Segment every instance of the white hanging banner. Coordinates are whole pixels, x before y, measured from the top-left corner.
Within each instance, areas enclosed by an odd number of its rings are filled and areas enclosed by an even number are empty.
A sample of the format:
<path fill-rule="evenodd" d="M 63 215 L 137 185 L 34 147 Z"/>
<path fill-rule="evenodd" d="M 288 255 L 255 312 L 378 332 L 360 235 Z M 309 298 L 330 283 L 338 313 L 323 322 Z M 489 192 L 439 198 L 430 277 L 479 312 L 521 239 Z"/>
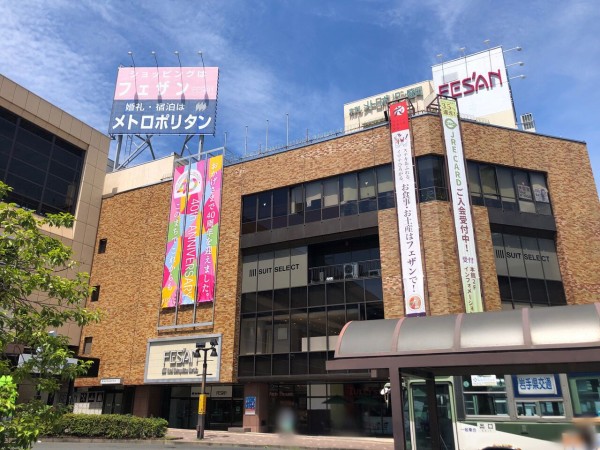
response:
<path fill-rule="evenodd" d="M 389 104 L 389 114 L 394 170 L 394 177 L 399 230 L 400 254 L 403 280 L 405 311 L 406 316 L 418 316 L 426 314 L 424 289 L 424 280 L 419 221 L 417 206 L 415 177 L 408 117 L 408 106 L 407 99 Z"/>
<path fill-rule="evenodd" d="M 458 249 L 459 265 L 466 311 L 467 313 L 482 312 L 483 310 L 479 271 L 469 192 L 466 173 L 465 161 L 459 125 L 457 99 L 441 98 L 439 100 L 445 142 L 455 228 Z"/>

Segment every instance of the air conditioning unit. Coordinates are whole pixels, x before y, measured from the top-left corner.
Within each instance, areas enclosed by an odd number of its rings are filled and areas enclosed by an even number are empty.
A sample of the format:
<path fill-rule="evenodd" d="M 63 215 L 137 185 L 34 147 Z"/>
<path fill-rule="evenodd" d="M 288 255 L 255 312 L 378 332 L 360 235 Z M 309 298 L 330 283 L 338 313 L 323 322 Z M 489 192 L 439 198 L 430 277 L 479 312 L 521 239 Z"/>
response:
<path fill-rule="evenodd" d="M 344 264 L 344 278 L 358 278 L 359 276 L 359 267 L 358 263 L 346 263 L 348 264 Z"/>
<path fill-rule="evenodd" d="M 380 277 L 381 275 L 381 270 L 379 269 L 372 269 L 368 271 L 369 277 Z"/>

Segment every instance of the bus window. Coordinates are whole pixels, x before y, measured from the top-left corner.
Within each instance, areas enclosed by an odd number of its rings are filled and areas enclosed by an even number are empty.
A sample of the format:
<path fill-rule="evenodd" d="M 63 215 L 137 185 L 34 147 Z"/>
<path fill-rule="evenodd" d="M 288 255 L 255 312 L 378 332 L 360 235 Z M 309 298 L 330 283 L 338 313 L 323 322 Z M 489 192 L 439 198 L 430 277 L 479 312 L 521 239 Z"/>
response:
<path fill-rule="evenodd" d="M 574 416 L 600 416 L 600 375 L 590 375 L 575 376 L 569 375 L 568 378 L 573 407 Z"/>
<path fill-rule="evenodd" d="M 475 415 L 492 416 L 497 415 L 504 416 L 508 415 L 507 397 L 505 381 L 503 375 L 496 375 L 492 383 L 488 381 L 482 382 L 475 376 L 463 376 L 463 396 L 466 415 L 470 416 Z"/>

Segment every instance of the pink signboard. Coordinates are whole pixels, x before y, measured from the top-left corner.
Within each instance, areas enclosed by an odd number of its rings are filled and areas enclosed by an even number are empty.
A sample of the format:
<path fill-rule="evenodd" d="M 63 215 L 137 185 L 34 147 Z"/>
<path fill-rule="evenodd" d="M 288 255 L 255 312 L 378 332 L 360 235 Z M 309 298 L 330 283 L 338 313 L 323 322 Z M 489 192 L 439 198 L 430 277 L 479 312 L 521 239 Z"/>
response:
<path fill-rule="evenodd" d="M 215 131 L 219 69 L 215 67 L 202 68 L 198 67 L 119 67 L 109 126 L 109 135 L 145 134 L 212 135 Z"/>
<path fill-rule="evenodd" d="M 217 96 L 218 76 L 218 67 L 212 67 L 203 68 L 199 67 L 121 67 L 118 71 L 114 100 L 165 100 L 172 99 L 201 100 L 205 99 L 216 100 Z"/>
<path fill-rule="evenodd" d="M 220 219 L 221 198 L 223 167 L 223 155 L 213 157 L 208 160 L 208 164 L 204 198 L 204 207 L 202 227 L 202 234 L 199 279 L 199 283 L 198 302 L 209 302 L 214 301 L 215 297 L 216 266 L 217 262 Z"/>
<path fill-rule="evenodd" d="M 184 305 L 194 304 L 197 298 L 198 278 L 198 269 L 200 246 L 200 239 L 203 221 L 202 220 L 206 164 L 206 160 L 191 164 L 189 172 L 188 195 L 185 211 L 185 222 L 183 240 L 181 271 L 181 282 L 180 286 L 181 292 L 179 304 Z"/>
<path fill-rule="evenodd" d="M 166 250 L 163 274 L 161 304 L 163 308 L 170 307 L 174 307 L 177 303 L 179 287 L 182 248 L 182 240 L 184 220 L 184 215 L 186 206 L 188 183 L 188 173 L 187 166 L 179 166 L 174 169 L 173 183 Z"/>

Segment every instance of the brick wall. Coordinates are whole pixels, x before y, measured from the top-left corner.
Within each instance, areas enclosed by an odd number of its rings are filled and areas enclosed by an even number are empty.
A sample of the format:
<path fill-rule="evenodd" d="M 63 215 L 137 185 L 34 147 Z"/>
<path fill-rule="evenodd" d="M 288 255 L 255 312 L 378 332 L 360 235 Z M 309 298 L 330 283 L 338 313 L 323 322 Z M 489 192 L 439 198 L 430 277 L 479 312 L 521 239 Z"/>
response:
<path fill-rule="evenodd" d="M 83 335 L 94 337 L 92 356 L 101 358 L 100 377 L 123 377 L 125 384 L 142 384 L 148 338 L 195 334 L 222 333 L 221 366 L 221 382 L 235 381 L 238 331 L 240 268 L 241 255 L 239 246 L 241 197 L 248 194 L 358 170 L 391 162 L 389 131 L 385 126 L 253 161 L 225 168 L 214 325 L 185 331 L 157 332 L 157 326 L 171 183 L 165 183 L 118 194 L 103 201 L 98 238 L 108 237 L 107 253 L 96 256 L 92 270 L 92 285 L 101 284 L 100 302 L 91 305 L 106 311 L 102 324 L 86 326 Z M 463 123 L 462 127 L 466 156 L 470 159 L 548 172 L 549 189 L 558 229 L 557 245 L 562 274 L 569 303 L 586 303 L 600 300 L 600 271 L 597 266 L 597 256 L 600 252 L 600 208 L 586 148 L 584 144 L 473 123 Z M 420 205 L 429 312 L 433 314 L 464 312 L 460 289 L 453 222 L 449 203 L 436 201 Z M 385 313 L 388 318 L 403 316 L 401 273 L 398 255 L 397 219 L 395 210 L 378 211 Z M 475 206 L 474 216 L 486 310 L 497 310 L 501 308 L 487 209 Z M 443 153 L 443 140 L 439 117 L 422 115 L 411 122 L 416 155 Z M 100 384 L 97 378 L 82 378 L 77 381 L 77 386 L 90 386 Z M 199 318 L 212 317 L 212 306 L 199 307 Z M 180 324 L 191 320 L 189 308 L 180 313 Z M 161 325 L 171 324 L 173 319 L 169 314 L 161 314 Z"/>

